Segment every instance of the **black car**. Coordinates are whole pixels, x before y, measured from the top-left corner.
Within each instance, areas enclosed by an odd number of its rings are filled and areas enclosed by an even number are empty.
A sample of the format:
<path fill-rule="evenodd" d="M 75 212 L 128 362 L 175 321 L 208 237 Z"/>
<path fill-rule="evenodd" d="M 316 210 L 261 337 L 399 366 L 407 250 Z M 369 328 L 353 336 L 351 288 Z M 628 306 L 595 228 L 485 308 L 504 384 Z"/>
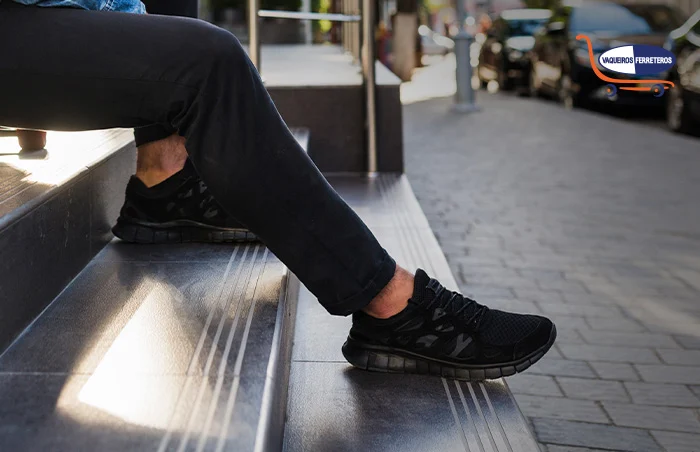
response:
<path fill-rule="evenodd" d="M 485 84 L 493 80 L 497 81 L 501 90 L 510 90 L 517 86 L 527 85 L 527 76 L 529 72 L 529 61 L 527 54 L 532 48 L 535 41 L 533 34 L 547 22 L 551 15 L 551 11 L 544 9 L 517 9 L 504 11 L 493 23 L 487 32 L 487 37 L 481 47 L 477 72 L 480 81 Z"/>
<path fill-rule="evenodd" d="M 531 94 L 545 94 L 560 99 L 566 106 L 574 106 L 592 101 L 611 102 L 622 104 L 663 106 L 663 98 L 632 91 L 624 91 L 611 95 L 606 90 L 608 83 L 599 79 L 592 70 L 586 42 L 575 40 L 578 34 L 589 36 L 596 57 L 609 49 L 631 44 L 645 44 L 662 47 L 669 33 L 683 23 L 682 15 L 674 8 L 660 4 L 620 4 L 603 1 L 590 1 L 582 0 L 557 9 L 543 29 L 536 34 L 536 42 L 530 55 L 531 61 L 529 80 L 529 90 Z M 598 65 L 598 69 L 609 77 L 620 79 L 641 77 L 615 73 Z M 643 78 L 656 79 L 665 78 L 668 74 L 656 74 Z"/>
<path fill-rule="evenodd" d="M 675 87 L 668 92 L 666 115 L 668 127 L 675 131 L 688 133 L 693 132 L 700 132 L 700 9 L 681 27 L 671 32 L 664 47 L 674 53 L 676 57 L 676 65 L 671 71 L 669 80 L 675 82 Z"/>

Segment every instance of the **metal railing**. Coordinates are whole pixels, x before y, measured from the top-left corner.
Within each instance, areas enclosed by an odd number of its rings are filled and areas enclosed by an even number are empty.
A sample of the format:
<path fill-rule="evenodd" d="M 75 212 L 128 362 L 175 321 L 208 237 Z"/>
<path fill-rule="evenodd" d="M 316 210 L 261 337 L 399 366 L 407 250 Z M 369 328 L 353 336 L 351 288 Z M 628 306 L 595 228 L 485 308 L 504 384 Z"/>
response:
<path fill-rule="evenodd" d="M 356 61 L 360 61 L 362 66 L 362 74 L 365 99 L 365 119 L 367 162 L 368 173 L 373 174 L 377 172 L 377 126 L 376 103 L 376 88 L 374 22 L 374 6 L 372 0 L 362 0 L 361 14 L 357 14 L 360 4 L 360 0 L 342 0 L 342 14 L 332 14 L 308 12 L 297 12 L 266 10 L 260 10 L 260 0 L 248 0 L 249 47 L 250 59 L 261 73 L 260 18 L 275 18 L 295 20 L 325 20 L 342 23 L 342 44 L 344 49 L 352 54 Z"/>

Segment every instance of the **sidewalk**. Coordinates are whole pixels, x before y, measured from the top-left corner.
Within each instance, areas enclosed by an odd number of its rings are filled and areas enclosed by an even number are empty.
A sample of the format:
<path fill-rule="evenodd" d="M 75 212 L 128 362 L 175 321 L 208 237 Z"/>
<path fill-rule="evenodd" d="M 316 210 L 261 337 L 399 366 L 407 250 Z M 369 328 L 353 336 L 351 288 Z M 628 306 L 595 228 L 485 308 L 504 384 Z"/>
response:
<path fill-rule="evenodd" d="M 547 315 L 557 323 L 559 339 L 547 357 L 525 374 L 506 379 L 524 413 L 528 416 L 544 451 L 553 452 L 602 450 L 700 452 L 700 140 L 672 134 L 658 127 L 637 124 L 582 110 L 567 111 L 553 102 L 478 92 L 478 103 L 485 109 L 476 115 L 458 116 L 449 113 L 450 98 L 424 100 L 414 95 L 404 108 L 407 175 L 463 290 L 491 307 Z M 410 86 L 411 93 L 426 93 L 436 89 L 435 80 L 447 80 L 446 63 L 417 79 L 428 80 L 424 86 Z"/>

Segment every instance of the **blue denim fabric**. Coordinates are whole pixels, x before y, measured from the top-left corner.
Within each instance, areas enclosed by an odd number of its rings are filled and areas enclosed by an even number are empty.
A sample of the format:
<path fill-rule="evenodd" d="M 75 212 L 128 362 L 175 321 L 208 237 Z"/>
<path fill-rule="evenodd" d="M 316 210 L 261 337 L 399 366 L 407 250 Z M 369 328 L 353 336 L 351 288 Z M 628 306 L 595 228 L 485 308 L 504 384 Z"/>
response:
<path fill-rule="evenodd" d="M 18 3 L 25 5 L 31 5 L 43 7 L 70 7 L 91 10 L 116 11 L 140 14 L 146 14 L 146 9 L 143 3 L 139 0 L 12 0 Z"/>

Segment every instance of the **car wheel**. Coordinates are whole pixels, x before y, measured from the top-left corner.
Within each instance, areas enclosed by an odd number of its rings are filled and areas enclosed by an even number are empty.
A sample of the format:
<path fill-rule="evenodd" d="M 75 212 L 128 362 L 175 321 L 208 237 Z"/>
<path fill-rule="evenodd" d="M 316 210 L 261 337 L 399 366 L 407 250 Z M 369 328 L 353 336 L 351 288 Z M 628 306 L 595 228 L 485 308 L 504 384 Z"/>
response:
<path fill-rule="evenodd" d="M 509 91 L 513 90 L 514 86 L 513 80 L 507 76 L 507 75 L 502 69 L 499 73 L 498 82 L 500 91 Z"/>
<path fill-rule="evenodd" d="M 683 98 L 683 90 L 676 80 L 675 83 L 676 86 L 669 90 L 666 106 L 666 120 L 668 128 L 674 132 L 685 133 L 690 133 L 694 126 L 691 114 Z"/>

